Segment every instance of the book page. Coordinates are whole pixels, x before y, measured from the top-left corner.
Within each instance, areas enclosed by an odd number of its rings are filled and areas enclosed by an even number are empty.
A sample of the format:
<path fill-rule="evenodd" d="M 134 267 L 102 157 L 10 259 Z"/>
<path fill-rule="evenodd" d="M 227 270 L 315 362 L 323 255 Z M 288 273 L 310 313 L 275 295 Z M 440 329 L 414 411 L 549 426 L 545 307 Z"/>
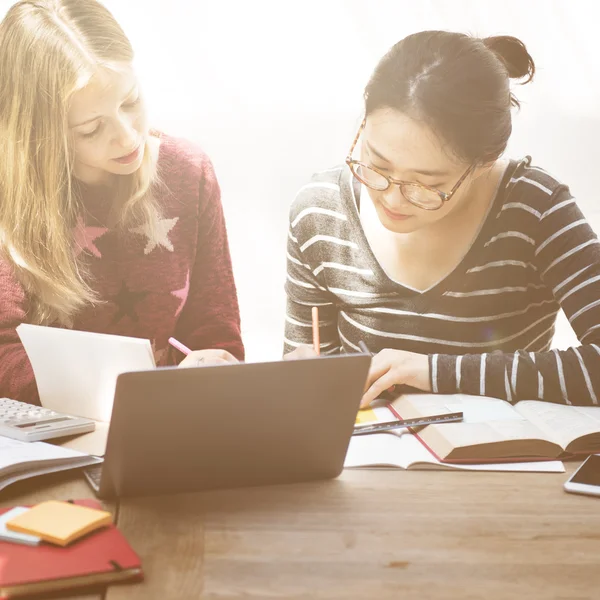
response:
<path fill-rule="evenodd" d="M 71 449 L 63 448 L 43 442 L 23 442 L 0 436 L 0 477 L 1 471 L 22 463 L 45 461 L 50 461 L 60 459 L 67 459 L 71 458 L 75 459 L 86 456 L 85 454 Z"/>
<path fill-rule="evenodd" d="M 32 365 L 42 406 L 60 412 L 106 422 L 110 420 L 117 376 L 124 372 L 154 369 L 155 365 L 150 341 L 142 339 L 25 324 L 20 324 L 17 330 Z"/>
<path fill-rule="evenodd" d="M 355 436 L 351 438 L 344 465 L 345 468 L 386 466 L 406 469 L 413 463 L 421 461 L 430 462 L 437 462 L 418 440 L 406 430 L 400 429 L 398 434 L 389 432 Z"/>
<path fill-rule="evenodd" d="M 572 442 L 584 436 L 596 433 L 600 434 L 600 407 L 582 407 L 570 406 L 538 401 L 521 401 L 516 406 L 517 411 L 547 434 L 565 449 Z"/>
<path fill-rule="evenodd" d="M 507 402 L 498 399 L 460 394 L 447 395 L 419 394 L 403 395 L 393 402 L 393 406 L 403 418 L 426 416 L 462 411 L 464 415 L 463 422 L 432 425 L 419 429 L 418 435 L 442 460 L 455 458 L 468 459 L 492 459 L 534 456 L 553 458 L 559 455 L 560 450 L 546 433 L 528 420 Z M 469 454 L 469 448 L 474 450 Z"/>
<path fill-rule="evenodd" d="M 33 466 L 19 472 L 11 472 L 8 474 L 2 473 L 0 477 L 0 491 L 7 487 L 15 482 L 42 475 L 98 464 L 103 461 L 101 459 L 83 456 L 78 459 L 74 459 L 66 463 L 50 463 L 49 467 L 47 463 L 35 463 L 43 466 Z"/>

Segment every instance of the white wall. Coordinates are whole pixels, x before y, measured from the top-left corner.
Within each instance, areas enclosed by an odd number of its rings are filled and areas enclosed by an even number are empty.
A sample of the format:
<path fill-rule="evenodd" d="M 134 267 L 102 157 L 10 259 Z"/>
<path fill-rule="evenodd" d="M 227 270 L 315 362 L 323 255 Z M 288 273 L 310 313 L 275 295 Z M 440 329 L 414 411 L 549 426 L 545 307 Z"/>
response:
<path fill-rule="evenodd" d="M 377 61 L 390 46 L 405 35 L 423 29 L 449 29 L 481 35 L 510 34 L 520 37 L 527 45 L 539 69 L 534 83 L 515 90 L 524 105 L 514 121 L 514 134 L 508 151 L 514 157 L 530 153 L 536 162 L 570 185 L 587 215 L 600 223 L 598 162 L 600 135 L 600 51 L 597 42 L 595 0 L 345 0 L 252 0 L 104 0 L 129 35 L 137 51 L 137 67 L 150 102 L 155 126 L 169 133 L 185 136 L 202 145 L 214 161 L 221 184 L 242 311 L 243 327 L 249 360 L 273 358 L 280 356 L 284 308 L 285 246 L 287 210 L 297 190 L 317 170 L 343 161 L 360 117 L 362 89 Z M 557 344 L 563 346 L 572 339 L 563 326 Z M 0 14 L 12 3 L 0 0 Z"/>

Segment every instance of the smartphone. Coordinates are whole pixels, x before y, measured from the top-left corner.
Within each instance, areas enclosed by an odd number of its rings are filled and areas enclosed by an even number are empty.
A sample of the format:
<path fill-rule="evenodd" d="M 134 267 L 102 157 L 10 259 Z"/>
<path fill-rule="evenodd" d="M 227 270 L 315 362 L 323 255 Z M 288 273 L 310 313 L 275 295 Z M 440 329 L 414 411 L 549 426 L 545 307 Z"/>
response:
<path fill-rule="evenodd" d="M 568 492 L 591 495 L 600 496 L 600 455 L 596 454 L 588 457 L 564 485 L 565 490 Z"/>

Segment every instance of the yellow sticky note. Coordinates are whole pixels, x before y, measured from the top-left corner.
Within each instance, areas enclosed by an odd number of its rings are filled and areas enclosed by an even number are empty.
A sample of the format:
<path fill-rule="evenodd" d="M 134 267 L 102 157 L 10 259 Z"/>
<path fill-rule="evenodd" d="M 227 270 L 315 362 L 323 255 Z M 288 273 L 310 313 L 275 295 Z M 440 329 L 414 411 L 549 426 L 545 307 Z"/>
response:
<path fill-rule="evenodd" d="M 375 413 L 372 409 L 365 409 L 358 412 L 356 420 L 356 424 L 360 424 L 377 421 L 377 417 Z"/>
<path fill-rule="evenodd" d="M 43 540 L 61 546 L 65 546 L 77 539 L 101 527 L 108 525 L 112 522 L 112 515 L 108 512 L 66 502 L 54 501 L 48 501 L 36 505 L 28 511 L 12 519 L 5 524 L 8 530 L 38 536 Z"/>

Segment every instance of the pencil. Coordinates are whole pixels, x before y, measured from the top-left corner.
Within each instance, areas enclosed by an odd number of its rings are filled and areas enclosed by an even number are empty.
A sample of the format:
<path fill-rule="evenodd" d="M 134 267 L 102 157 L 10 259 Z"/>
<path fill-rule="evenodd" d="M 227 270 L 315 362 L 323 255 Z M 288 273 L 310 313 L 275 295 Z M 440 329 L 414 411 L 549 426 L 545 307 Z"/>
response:
<path fill-rule="evenodd" d="M 361 340 L 361 341 L 358 342 L 358 345 L 361 351 L 366 354 L 373 356 L 373 355 L 369 350 L 365 342 Z"/>
<path fill-rule="evenodd" d="M 181 352 L 186 356 L 190 354 L 191 352 L 192 351 L 183 344 L 171 336 L 168 340 L 168 343 Z"/>
<path fill-rule="evenodd" d="M 314 306 L 312 309 L 312 327 L 313 347 L 316 354 L 320 356 L 320 346 L 319 323 L 319 318 L 318 307 Z"/>

